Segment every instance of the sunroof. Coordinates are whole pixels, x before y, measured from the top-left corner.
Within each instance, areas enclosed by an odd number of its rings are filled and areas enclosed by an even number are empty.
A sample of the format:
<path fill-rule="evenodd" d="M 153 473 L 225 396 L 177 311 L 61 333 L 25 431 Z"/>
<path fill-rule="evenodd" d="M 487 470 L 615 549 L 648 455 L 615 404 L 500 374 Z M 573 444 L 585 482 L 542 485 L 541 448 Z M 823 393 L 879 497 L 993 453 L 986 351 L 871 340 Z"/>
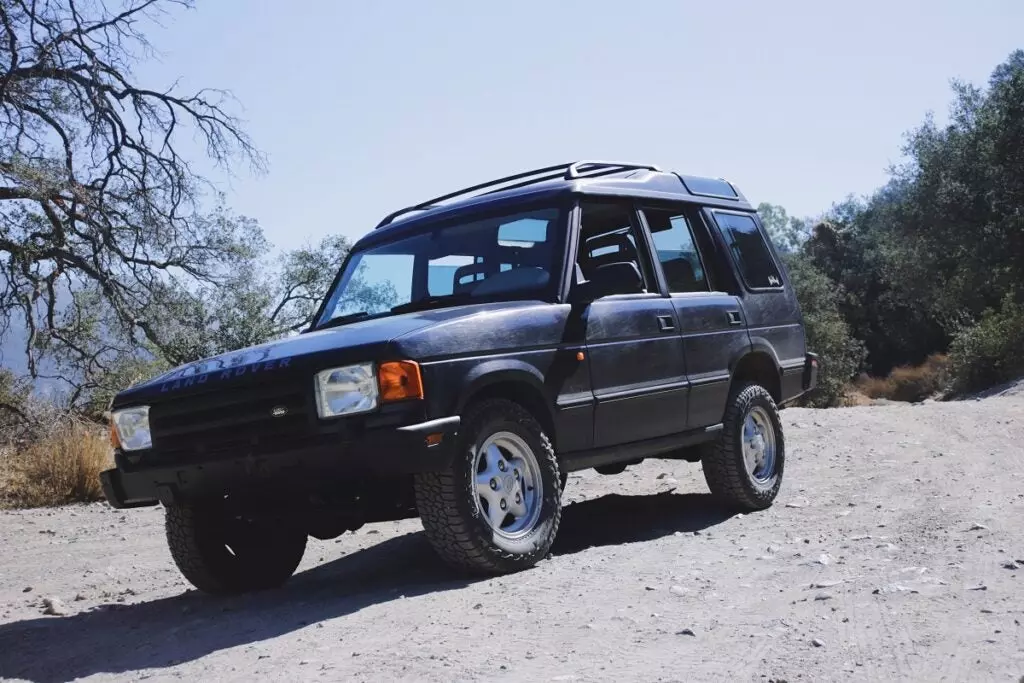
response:
<path fill-rule="evenodd" d="M 692 194 L 701 196 L 716 197 L 732 199 L 738 199 L 738 195 L 730 183 L 724 180 L 708 178 L 692 177 L 685 176 L 680 178 L 687 190 Z"/>

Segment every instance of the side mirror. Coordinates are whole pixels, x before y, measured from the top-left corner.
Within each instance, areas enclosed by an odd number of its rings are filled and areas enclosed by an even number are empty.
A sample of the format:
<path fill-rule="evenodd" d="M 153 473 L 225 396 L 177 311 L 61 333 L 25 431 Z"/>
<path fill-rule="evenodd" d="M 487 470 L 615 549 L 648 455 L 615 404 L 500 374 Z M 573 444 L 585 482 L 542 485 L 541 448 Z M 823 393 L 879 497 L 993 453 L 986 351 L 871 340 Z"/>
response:
<path fill-rule="evenodd" d="M 636 264 L 629 262 L 612 262 L 596 267 L 592 279 L 582 284 L 580 298 L 585 301 L 590 301 L 614 294 L 628 294 L 641 293 L 643 289 L 643 281 Z"/>

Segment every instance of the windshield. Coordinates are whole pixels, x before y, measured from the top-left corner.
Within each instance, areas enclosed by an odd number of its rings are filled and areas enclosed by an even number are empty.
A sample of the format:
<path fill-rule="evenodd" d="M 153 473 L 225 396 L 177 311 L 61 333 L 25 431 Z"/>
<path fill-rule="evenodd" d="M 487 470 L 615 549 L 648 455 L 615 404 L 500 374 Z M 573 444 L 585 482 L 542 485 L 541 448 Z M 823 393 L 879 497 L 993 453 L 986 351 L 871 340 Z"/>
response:
<path fill-rule="evenodd" d="M 354 252 L 331 293 L 317 327 L 364 317 L 450 304 L 543 297 L 557 280 L 561 240 L 557 239 L 560 210 L 555 207 L 454 224 Z"/>

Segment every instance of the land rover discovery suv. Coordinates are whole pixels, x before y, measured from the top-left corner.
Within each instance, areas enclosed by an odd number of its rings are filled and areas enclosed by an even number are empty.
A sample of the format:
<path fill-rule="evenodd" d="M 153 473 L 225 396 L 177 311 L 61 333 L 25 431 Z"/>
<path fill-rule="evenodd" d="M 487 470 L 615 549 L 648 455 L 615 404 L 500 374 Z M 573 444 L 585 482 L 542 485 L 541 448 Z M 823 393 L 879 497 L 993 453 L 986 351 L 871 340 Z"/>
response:
<path fill-rule="evenodd" d="M 648 457 L 701 461 L 709 488 L 724 504 L 747 511 L 771 506 L 782 482 L 786 451 L 777 408 L 815 386 L 819 360 L 806 349 L 802 317 L 784 267 L 751 205 L 730 182 L 662 171 L 654 165 L 587 161 L 540 168 L 478 185 L 397 210 L 351 248 L 310 327 L 301 334 L 186 365 L 119 393 L 111 408 L 116 467 L 101 474 L 106 499 L 116 508 L 163 504 L 170 552 L 179 569 L 197 589 L 216 594 L 278 587 L 297 569 L 309 536 L 326 540 L 370 522 L 419 517 L 431 544 L 447 563 L 473 572 L 504 573 L 528 568 L 548 554 L 558 531 L 566 473 L 589 468 L 612 475 Z"/>

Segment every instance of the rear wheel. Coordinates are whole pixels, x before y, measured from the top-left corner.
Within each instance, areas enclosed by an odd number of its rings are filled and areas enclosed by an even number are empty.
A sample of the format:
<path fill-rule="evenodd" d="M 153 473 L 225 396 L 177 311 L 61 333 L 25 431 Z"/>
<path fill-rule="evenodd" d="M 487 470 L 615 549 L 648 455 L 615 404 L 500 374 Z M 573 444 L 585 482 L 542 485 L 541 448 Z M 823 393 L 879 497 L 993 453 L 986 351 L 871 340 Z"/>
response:
<path fill-rule="evenodd" d="M 415 487 L 417 505 L 427 537 L 440 556 L 451 565 L 474 572 L 505 573 L 528 568 L 547 556 L 556 535 L 561 515 L 561 475 L 550 440 L 536 419 L 519 404 L 503 399 L 492 399 L 480 403 L 466 415 L 453 462 L 446 471 L 416 475 Z"/>
<path fill-rule="evenodd" d="M 739 509 L 753 511 L 769 507 L 777 496 L 782 482 L 785 460 L 785 444 L 778 409 L 769 392 L 760 385 L 746 384 L 731 394 L 723 423 L 724 429 L 717 442 L 706 448 L 702 459 L 705 478 L 712 493 L 725 504 Z"/>
<path fill-rule="evenodd" d="M 279 587 L 293 574 L 304 554 L 307 537 L 302 529 L 282 521 L 249 517 L 229 513 L 223 500 L 183 502 L 167 506 L 165 523 L 167 540 L 172 557 L 184 577 L 198 589 L 211 594 L 233 594 Z"/>

